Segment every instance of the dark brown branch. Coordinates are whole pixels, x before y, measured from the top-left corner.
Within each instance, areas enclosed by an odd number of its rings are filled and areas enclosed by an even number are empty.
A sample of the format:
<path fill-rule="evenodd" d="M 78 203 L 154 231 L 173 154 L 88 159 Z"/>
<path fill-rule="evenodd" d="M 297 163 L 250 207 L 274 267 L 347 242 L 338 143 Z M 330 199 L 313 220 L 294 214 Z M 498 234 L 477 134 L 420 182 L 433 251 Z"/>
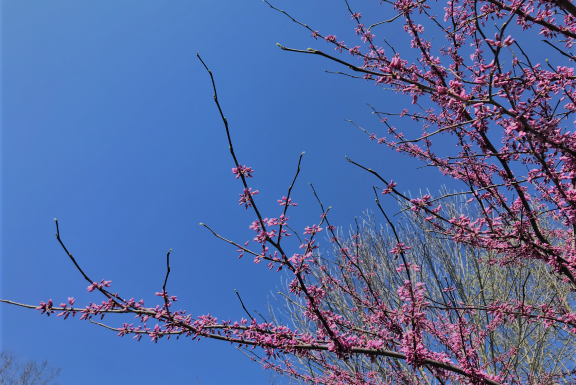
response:
<path fill-rule="evenodd" d="M 234 290 L 244 310 L 250 318 L 250 319 L 255 320 L 255 318 L 251 316 L 251 315 L 246 308 L 239 294 L 235 288 Z"/>

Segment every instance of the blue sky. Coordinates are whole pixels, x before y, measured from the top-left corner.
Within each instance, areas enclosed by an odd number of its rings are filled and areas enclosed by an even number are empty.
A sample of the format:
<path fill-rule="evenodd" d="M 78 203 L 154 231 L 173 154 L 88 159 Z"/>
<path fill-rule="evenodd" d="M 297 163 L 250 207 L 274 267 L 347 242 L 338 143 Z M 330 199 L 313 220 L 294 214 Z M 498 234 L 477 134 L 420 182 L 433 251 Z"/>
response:
<path fill-rule="evenodd" d="M 375 209 L 372 185 L 379 185 L 374 178 L 345 161 L 345 155 L 395 180 L 403 191 L 436 190 L 449 181 L 430 170 L 416 169 L 420 164 L 368 141 L 366 135 L 343 119 L 352 119 L 372 132 L 385 132 L 366 104 L 397 113 L 411 100 L 382 91 L 370 83 L 323 72 L 344 70 L 341 66 L 316 57 L 281 51 L 275 43 L 302 49 L 312 47 L 334 52 L 325 42 L 311 38 L 310 33 L 260 1 L 199 0 L 29 1 L 2 1 L 2 298 L 32 304 L 51 299 L 58 304 L 73 295 L 79 305 L 102 301 L 98 294 L 86 292 L 86 284 L 56 242 L 53 218 L 58 218 L 64 242 L 93 280 L 111 279 L 113 291 L 155 304 L 165 275 L 165 253 L 172 247 L 169 293 L 179 295 L 178 305 L 197 315 L 209 313 L 223 319 L 238 319 L 245 316 L 233 290 L 239 290 L 247 307 L 265 313 L 271 292 L 276 292 L 282 275 L 267 271 L 265 264 L 254 265 L 250 258 L 238 259 L 235 248 L 216 239 L 198 224 L 203 221 L 225 237 L 241 242 L 254 237 L 248 227 L 255 215 L 237 204 L 241 186 L 230 171 L 233 166 L 223 126 L 213 101 L 209 77 L 195 56 L 198 51 L 215 75 L 221 100 L 240 162 L 255 169 L 251 183 L 264 216 L 278 216 L 281 212 L 277 202 L 291 184 L 300 152 L 306 151 L 293 195 L 299 206 L 290 210 L 291 227 L 299 229 L 318 222 L 321 212 L 307 182 L 313 183 L 324 204 L 331 207 L 331 222 L 346 228 L 367 209 Z M 266 384 L 268 375 L 229 344 L 213 341 L 134 341 L 85 322 L 41 316 L 39 312 L 1 305 L 1 344 L 25 359 L 48 360 L 63 370 L 60 384 L 188 383 L 205 385 L 236 384 Z M 352 44 L 354 25 L 343 2 L 274 0 L 273 4 L 324 33 L 332 33 Z M 355 4 L 370 24 L 385 18 L 376 1 Z M 106 323 L 118 327 L 132 318 L 106 317 Z M 394 202 L 384 201 L 388 211 L 396 212 Z"/>

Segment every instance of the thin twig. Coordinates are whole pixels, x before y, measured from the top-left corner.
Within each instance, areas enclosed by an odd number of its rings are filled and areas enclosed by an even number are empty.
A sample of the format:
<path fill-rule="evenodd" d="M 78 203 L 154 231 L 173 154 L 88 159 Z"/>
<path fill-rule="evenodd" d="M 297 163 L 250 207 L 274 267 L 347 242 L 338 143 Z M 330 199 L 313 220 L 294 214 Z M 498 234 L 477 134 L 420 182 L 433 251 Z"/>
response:
<path fill-rule="evenodd" d="M 251 315 L 246 308 L 237 290 L 235 288 L 234 290 L 244 310 L 250 318 L 250 319 L 255 320 L 255 318 L 251 316 Z"/>

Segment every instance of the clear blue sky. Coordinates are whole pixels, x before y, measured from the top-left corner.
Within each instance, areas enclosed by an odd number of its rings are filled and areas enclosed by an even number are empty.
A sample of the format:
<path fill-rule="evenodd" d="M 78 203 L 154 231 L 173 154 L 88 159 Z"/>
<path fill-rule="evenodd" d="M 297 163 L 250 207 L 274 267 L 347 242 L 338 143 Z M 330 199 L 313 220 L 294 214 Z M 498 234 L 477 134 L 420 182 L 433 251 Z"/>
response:
<path fill-rule="evenodd" d="M 385 132 L 365 103 L 397 113 L 412 99 L 389 94 L 369 83 L 322 72 L 344 68 L 320 58 L 281 51 L 275 43 L 302 49 L 313 47 L 333 52 L 333 48 L 260 1 L 200 0 L 149 1 L 145 0 L 55 1 L 2 1 L 2 298 L 35 305 L 52 298 L 57 305 L 69 296 L 76 296 L 78 306 L 103 300 L 97 293 L 87 293 L 86 284 L 57 244 L 53 217 L 59 220 L 63 240 L 93 280 L 112 279 L 112 290 L 155 304 L 165 275 L 165 253 L 172 247 L 169 293 L 179 295 L 179 305 L 195 315 L 210 313 L 222 319 L 238 319 L 245 315 L 233 291 L 238 288 L 248 308 L 265 313 L 270 294 L 280 283 L 280 275 L 252 263 L 250 258 L 238 260 L 235 248 L 214 238 L 199 222 L 207 223 L 225 237 L 241 242 L 254 237 L 248 227 L 255 215 L 237 204 L 242 185 L 234 178 L 224 130 L 213 100 L 209 77 L 195 56 L 198 50 L 214 74 L 240 162 L 255 169 L 252 186 L 260 191 L 258 202 L 265 216 L 278 216 L 281 212 L 276 200 L 285 195 L 301 152 L 306 151 L 293 197 L 300 205 L 289 212 L 294 229 L 317 223 L 321 212 L 307 183 L 312 181 L 326 206 L 331 206 L 332 223 L 347 228 L 365 209 L 375 209 L 372 189 L 375 179 L 345 161 L 345 154 L 395 180 L 402 190 L 437 189 L 448 181 L 431 170 L 416 170 L 419 164 L 368 141 L 366 135 L 342 119 L 353 119 L 372 132 Z M 191 342 L 187 339 L 139 343 L 83 321 L 40 316 L 39 312 L 1 305 L 1 344 L 25 359 L 48 359 L 63 370 L 60 384 L 152 384 L 173 383 L 212 385 L 231 384 L 267 384 L 267 374 L 228 344 L 214 341 Z M 343 2 L 272 0 L 275 5 L 326 34 L 332 33 L 352 44 L 354 25 Z M 369 24 L 385 18 L 376 1 L 355 4 Z M 104 320 L 114 327 L 133 319 L 109 316 Z M 386 200 L 388 211 L 395 212 L 395 204 Z M 420 127 L 414 123 L 413 133 L 420 134 Z"/>

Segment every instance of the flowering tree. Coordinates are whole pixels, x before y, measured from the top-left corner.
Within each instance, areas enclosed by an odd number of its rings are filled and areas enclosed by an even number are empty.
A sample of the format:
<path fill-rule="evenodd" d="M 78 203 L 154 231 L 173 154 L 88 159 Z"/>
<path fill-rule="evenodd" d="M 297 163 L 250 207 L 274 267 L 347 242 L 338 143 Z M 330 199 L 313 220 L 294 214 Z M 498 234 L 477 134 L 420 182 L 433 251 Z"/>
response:
<path fill-rule="evenodd" d="M 316 49 L 300 50 L 280 46 L 283 50 L 321 56 L 346 66 L 374 85 L 411 97 L 413 106 L 397 112 L 372 110 L 387 128 L 388 135 L 368 134 L 370 139 L 420 160 L 467 186 L 466 199 L 478 207 L 472 212 L 442 208 L 447 195 L 412 198 L 402 193 L 397 184 L 372 169 L 348 160 L 376 177 L 382 194 L 396 198 L 424 229 L 454 244 L 455 251 L 467 250 L 461 269 L 446 282 L 431 277 L 435 265 L 424 260 L 414 238 L 399 230 L 381 210 L 394 236 L 385 262 L 394 266 L 395 275 L 383 280 L 377 269 L 383 257 L 370 254 L 359 232 L 352 243 L 340 238 L 319 198 L 321 220 L 304 229 L 301 243 L 288 236 L 295 234 L 288 226 L 288 209 L 293 206 L 291 187 L 279 201 L 280 215 L 267 216 L 260 211 L 249 182 L 255 171 L 242 163 L 235 153 L 228 124 L 218 100 L 211 71 L 215 101 L 225 127 L 234 164 L 233 173 L 242 185 L 239 204 L 253 211 L 256 248 L 226 239 L 204 225 L 221 239 L 236 246 L 241 255 L 251 254 L 257 264 L 266 261 L 271 269 L 282 270 L 292 276 L 288 286 L 291 300 L 298 305 L 301 322 L 290 325 L 253 318 L 222 322 L 209 315 L 197 316 L 173 308 L 176 297 L 165 290 L 170 272 L 168 252 L 166 280 L 158 295 L 161 303 L 153 307 L 110 291 L 110 281 L 92 279 L 79 265 L 64 244 L 56 221 L 56 238 L 89 285 L 87 290 L 102 293 L 106 300 L 77 308 L 72 297 L 58 307 L 50 300 L 37 307 L 7 302 L 67 318 L 76 315 L 117 332 L 119 336 L 149 337 L 155 342 L 164 337 L 210 338 L 231 342 L 240 347 L 260 347 L 264 366 L 304 382 L 318 384 L 445 383 L 501 384 L 571 382 L 575 368 L 572 355 L 555 355 L 563 364 L 554 368 L 536 354 L 529 360 L 534 367 L 526 369 L 524 356 L 531 346 L 528 338 L 544 336 L 546 352 L 569 352 L 576 322 L 571 291 L 576 287 L 576 133 L 566 127 L 576 109 L 574 68 L 567 66 L 575 58 L 570 51 L 576 36 L 576 8 L 569 0 L 452 0 L 436 5 L 423 0 L 381 1 L 391 17 L 366 28 L 361 14 L 349 9 L 362 45 L 352 46 L 294 20 L 336 48 L 338 57 Z M 386 27 L 404 31 L 410 38 L 410 49 L 395 50 L 392 45 L 378 45 L 374 30 Z M 513 275 L 517 290 L 505 295 L 485 295 L 492 290 L 480 284 L 505 271 Z M 318 234 L 326 234 L 338 252 L 337 274 L 333 274 L 316 251 Z M 409 138 L 387 120 L 394 115 L 421 124 L 424 132 Z M 96 316 L 130 313 L 139 321 L 118 327 L 91 320 Z M 543 63 L 531 53 L 535 37 L 543 38 L 542 47 L 554 52 L 557 63 Z M 477 266 L 477 278 L 465 291 L 459 290 L 457 275 Z M 450 153 L 445 146 L 433 147 L 440 137 L 455 140 L 458 152 Z M 508 343 L 509 336 L 522 339 L 521 343 Z M 543 267 L 552 275 L 544 280 Z M 302 155 L 292 184 L 296 183 Z M 294 362 L 309 364 L 308 370 Z M 338 305 L 334 298 L 346 299 Z"/>

